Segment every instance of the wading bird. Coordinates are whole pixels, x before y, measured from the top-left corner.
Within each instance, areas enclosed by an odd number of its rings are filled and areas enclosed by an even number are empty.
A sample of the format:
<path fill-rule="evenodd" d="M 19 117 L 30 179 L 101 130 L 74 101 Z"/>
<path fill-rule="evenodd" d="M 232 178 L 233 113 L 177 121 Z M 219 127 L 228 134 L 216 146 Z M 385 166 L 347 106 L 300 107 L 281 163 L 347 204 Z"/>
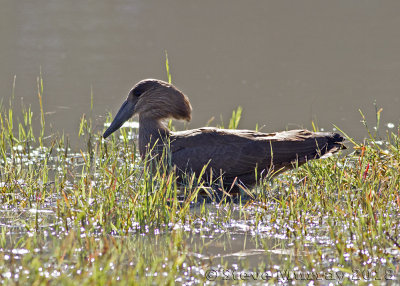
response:
<path fill-rule="evenodd" d="M 171 132 L 164 122 L 169 118 L 190 121 L 192 108 L 187 97 L 173 85 L 160 80 L 152 79 L 146 79 L 137 83 L 130 91 L 127 98 L 116 115 L 108 129 L 104 133 L 102 137 L 106 138 L 121 127 L 125 121 L 137 114 L 139 118 L 139 149 L 141 157 L 145 158 L 146 154 L 150 154 L 152 158 L 161 157 L 162 151 L 168 149 L 169 159 L 170 164 L 175 167 L 177 173 L 180 178 L 189 173 L 200 174 L 205 165 L 206 167 L 203 177 L 206 178 L 222 176 L 223 184 L 228 187 L 234 183 L 250 187 L 256 184 L 258 179 L 267 176 L 267 174 L 274 175 L 303 164 L 310 160 L 319 158 L 345 148 L 343 144 L 344 139 L 341 135 L 334 133 L 311 132 L 307 130 L 294 130 L 271 133 L 264 133 L 248 130 L 231 130 L 206 127 L 178 132 Z"/>

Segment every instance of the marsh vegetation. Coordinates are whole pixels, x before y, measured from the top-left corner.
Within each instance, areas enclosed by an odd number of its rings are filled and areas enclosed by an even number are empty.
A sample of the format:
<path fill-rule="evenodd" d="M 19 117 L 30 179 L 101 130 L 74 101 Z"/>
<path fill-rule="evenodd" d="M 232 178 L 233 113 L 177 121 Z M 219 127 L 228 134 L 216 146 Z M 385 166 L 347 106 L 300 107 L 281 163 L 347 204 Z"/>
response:
<path fill-rule="evenodd" d="M 83 115 L 78 133 L 83 147 L 77 150 L 70 148 L 68 139 L 61 134 L 47 133 L 45 113 L 42 104 L 43 82 L 39 77 L 38 90 L 41 113 L 35 116 L 29 107 L 24 107 L 21 114 L 15 114 L 11 105 L 1 105 L 0 124 L 0 279 L 2 284 L 82 284 L 163 284 L 184 283 L 188 285 L 202 283 L 284 283 L 290 280 L 301 284 L 313 279 L 318 284 L 366 282 L 381 283 L 399 279 L 400 255 L 400 175 L 399 126 L 379 134 L 380 109 L 378 110 L 376 128 L 368 128 L 370 137 L 363 142 L 356 142 L 347 135 L 349 152 L 313 162 L 269 180 L 264 180 L 249 192 L 233 199 L 226 193 L 216 199 L 213 191 L 195 177 L 188 177 L 186 185 L 177 185 L 175 173 L 169 173 L 164 166 L 159 166 L 155 172 L 148 172 L 148 160 L 141 160 L 137 151 L 135 128 L 122 128 L 106 141 L 101 138 L 102 130 L 94 130 L 90 116 Z M 229 127 L 238 128 L 241 112 L 239 108 L 233 115 Z M 33 130 L 32 123 L 33 117 L 40 118 L 41 130 Z"/>

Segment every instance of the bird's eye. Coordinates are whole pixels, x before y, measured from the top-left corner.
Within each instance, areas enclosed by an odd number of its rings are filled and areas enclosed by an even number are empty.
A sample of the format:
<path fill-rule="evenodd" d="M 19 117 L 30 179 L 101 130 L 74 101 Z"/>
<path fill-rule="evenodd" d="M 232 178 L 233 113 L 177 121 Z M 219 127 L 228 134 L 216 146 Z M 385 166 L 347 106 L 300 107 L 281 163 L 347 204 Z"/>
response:
<path fill-rule="evenodd" d="M 132 90 L 134 96 L 139 97 L 141 96 L 144 91 L 143 89 L 139 88 L 135 88 L 134 90 L 133 88 L 133 92 Z"/>
<path fill-rule="evenodd" d="M 139 97 L 146 91 L 149 89 L 149 82 L 142 82 L 140 83 L 134 87 L 133 91 L 132 91 L 134 96 Z"/>
<path fill-rule="evenodd" d="M 133 96 L 138 97 L 142 96 L 145 93 L 157 86 L 155 81 L 153 80 L 145 80 L 140 82 L 132 89 L 131 93 L 132 91 Z"/>

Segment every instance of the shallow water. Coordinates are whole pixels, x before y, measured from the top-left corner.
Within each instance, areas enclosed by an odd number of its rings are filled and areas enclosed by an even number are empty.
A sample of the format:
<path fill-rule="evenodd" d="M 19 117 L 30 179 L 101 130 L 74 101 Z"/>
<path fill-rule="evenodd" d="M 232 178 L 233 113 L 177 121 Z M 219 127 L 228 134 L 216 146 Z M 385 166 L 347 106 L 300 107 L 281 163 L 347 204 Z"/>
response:
<path fill-rule="evenodd" d="M 38 1 L 34 2 L 3 1 L 0 11 L 0 38 L 0 84 L 4 106 L 11 95 L 14 75 L 16 80 L 13 106 L 17 115 L 20 97 L 33 106 L 36 132 L 40 125 L 40 114 L 37 96 L 37 77 L 41 69 L 44 80 L 44 106 L 46 113 L 46 128 L 60 133 L 64 130 L 71 138 L 73 152 L 77 151 L 76 145 L 80 116 L 92 113 L 96 131 L 103 130 L 107 111 L 115 114 L 131 86 L 140 79 L 151 77 L 165 79 L 165 49 L 168 53 L 173 82 L 190 97 L 194 111 L 189 128 L 203 126 L 212 116 L 216 117 L 211 125 L 220 123 L 220 113 L 227 125 L 232 110 L 241 105 L 244 109 L 240 127 L 252 129 L 258 124 L 265 131 L 302 127 L 311 128 L 311 120 L 316 120 L 320 128 L 331 131 L 333 123 L 360 141 L 366 135 L 358 109 L 363 109 L 371 128 L 375 125 L 374 99 L 383 108 L 381 128 L 393 131 L 399 121 L 400 95 L 400 22 L 398 1 L 375 2 L 371 1 L 298 1 L 294 2 L 272 1 L 257 2 L 207 1 L 198 2 L 162 1 L 81 1 L 79 6 L 67 1 Z M 235 271 L 260 271 L 276 278 L 283 271 L 303 271 L 297 265 L 305 266 L 308 255 L 321 251 L 320 260 L 313 262 L 316 268 L 338 273 L 331 265 L 340 265 L 327 223 L 328 218 L 314 213 L 312 209 L 305 211 L 307 234 L 296 228 L 297 221 L 275 221 L 271 218 L 276 210 L 285 211 L 288 205 L 279 207 L 272 197 L 260 212 L 260 202 L 247 206 L 245 218 L 236 203 L 228 206 L 233 208 L 228 220 L 217 211 L 220 207 L 216 202 L 207 204 L 207 220 L 197 219 L 192 225 L 176 225 L 177 231 L 184 232 L 184 243 L 188 249 L 187 259 L 175 282 L 197 283 L 204 280 L 206 269 L 214 271 L 211 275 L 218 275 L 217 284 L 226 276 L 232 281 Z M 93 233 L 77 226 L 80 222 L 75 213 L 63 218 L 57 212 L 64 197 L 53 181 L 64 167 L 74 174 L 66 173 L 79 181 L 85 162 L 82 153 L 69 153 L 64 163 L 59 149 L 59 154 L 49 160 L 48 176 L 39 179 L 25 178 L 23 172 L 15 179 L 4 171 L 1 183 L 3 206 L 0 210 L 1 256 L 6 259 L 0 269 L 6 278 L 16 275 L 29 275 L 20 270 L 8 271 L 23 264 L 25 257 L 38 256 L 25 243 L 32 238 L 40 247 L 40 257 L 52 256 L 54 250 L 63 249 L 68 230 L 82 231 L 81 236 L 104 239 L 102 229 L 92 226 Z M 169 245 L 172 233 L 153 229 L 149 232 L 132 229 L 130 235 L 121 237 L 112 233 L 110 237 L 120 243 L 124 240 L 131 241 L 127 261 L 141 247 L 156 257 L 163 245 Z M 48 147 L 25 151 L 15 145 L 15 157 L 7 156 L 7 164 L 34 168 L 39 176 Z M 69 269 L 68 263 L 74 265 L 76 258 L 88 254 L 84 248 L 77 248 L 62 270 L 51 262 L 44 264 L 41 275 L 58 277 L 61 273 L 75 273 L 86 269 Z M 346 259 L 357 254 L 371 266 L 381 265 L 380 261 L 351 245 L 358 240 L 353 238 L 346 242 Z M 393 254 L 392 263 L 398 267 L 399 251 L 393 246 L 384 251 Z M 65 179 L 65 185 L 60 190 L 74 192 L 77 185 Z M 394 200 L 387 217 L 397 213 Z M 199 208 L 196 204 L 190 211 L 194 218 Z M 357 190 L 349 190 L 354 199 L 359 199 Z M 89 111 L 92 91 L 94 102 L 93 111 Z M 127 201 L 121 189 L 120 203 Z M 71 211 L 86 210 L 81 204 Z M 292 233 L 300 233 L 303 237 L 299 241 Z M 256 224 L 257 213 L 265 216 Z M 78 195 L 77 205 L 86 201 Z M 135 133 L 129 133 L 128 138 L 135 138 Z M 121 161 L 125 159 L 121 153 L 117 153 Z M 39 206 L 35 203 L 46 196 Z M 87 208 L 91 208 L 93 202 L 89 200 Z M 132 181 L 125 183 L 132 189 Z M 109 174 L 103 170 L 102 178 Z M 284 189 L 276 191 L 282 196 Z M 254 285 L 260 281 L 252 278 Z M 343 224 L 343 231 L 350 226 Z"/>
<path fill-rule="evenodd" d="M 6 162 L 0 160 L 2 169 L 0 187 L 2 204 L 0 212 L 0 263 L 1 281 L 29 281 L 37 276 L 48 279 L 79 276 L 83 273 L 92 279 L 96 279 L 96 267 L 108 269 L 113 277 L 144 263 L 145 273 L 153 279 L 157 276 L 168 276 L 169 272 L 177 270 L 173 281 L 196 285 L 201 282 L 214 283 L 245 283 L 257 285 L 262 282 L 301 284 L 305 281 L 317 281 L 323 285 L 345 281 L 390 281 L 398 278 L 399 251 L 391 242 L 384 250 L 380 244 L 371 246 L 357 227 L 365 228 L 367 224 L 359 223 L 360 219 L 371 220 L 373 216 L 361 207 L 354 206 L 354 212 L 359 213 L 352 218 L 328 215 L 332 208 L 348 210 L 350 202 L 359 202 L 365 195 L 362 189 L 325 192 L 326 185 L 305 191 L 297 187 L 305 183 L 306 178 L 295 177 L 299 170 L 281 176 L 275 181 L 266 182 L 265 186 L 253 192 L 256 199 L 241 200 L 242 204 L 217 201 L 206 202 L 200 198 L 191 202 L 185 220 L 160 224 L 154 217 L 148 226 L 130 216 L 140 212 L 140 204 L 130 211 L 125 208 L 140 195 L 134 185 L 143 177 L 138 173 L 118 174 L 123 181 L 118 190 L 113 191 L 111 182 L 105 179 L 111 171 L 106 167 L 99 168 L 105 158 L 98 149 L 100 143 L 95 140 L 96 149 L 99 154 L 93 156 L 93 162 L 87 164 L 88 153 L 66 153 L 62 145 L 57 148 L 32 148 L 29 153 L 24 153 L 24 147 L 17 144 Z M 296 200 L 312 200 L 323 195 L 328 197 L 329 204 L 326 208 L 319 204 L 304 207 L 293 216 L 290 204 L 296 204 Z M 377 220 L 398 222 L 398 199 L 390 201 L 382 215 Z M 120 169 L 131 165 L 129 151 L 125 149 L 126 158 L 121 157 L 113 168 Z M 166 205 L 153 207 L 150 213 L 155 213 L 158 207 L 174 211 L 174 200 L 181 197 L 171 197 L 170 193 Z M 357 168 L 359 157 L 347 158 L 348 171 Z M 116 145 L 107 144 L 122 151 L 125 145 L 121 139 Z M 123 220 L 122 226 L 106 229 L 112 221 L 117 225 L 119 219 Z M 107 202 L 109 196 L 116 196 L 111 210 Z M 185 255 L 180 264 L 173 264 L 177 255 Z M 152 268 L 161 260 L 163 270 L 156 271 Z M 145 200 L 158 186 L 145 195 L 141 194 L 139 198 Z M 337 254 L 337 247 L 343 247 L 343 257 Z M 338 236 L 332 233 L 333 226 L 341 231 Z M 132 168 L 140 170 L 143 166 L 137 162 Z M 336 162 L 339 168 L 345 168 L 345 164 Z M 108 220 L 101 219 L 103 215 L 111 216 Z M 379 198 L 385 200 L 378 187 Z M 324 167 L 331 168 L 335 160 Z M 179 242 L 176 250 L 173 246 L 175 241 Z M 37 170 L 39 177 L 31 176 Z M 389 230 L 396 226 L 390 223 Z M 130 228 L 123 228 L 130 223 Z"/>
<path fill-rule="evenodd" d="M 138 81 L 148 77 L 165 79 L 165 49 L 168 52 L 173 82 L 190 97 L 194 110 L 192 123 L 188 127 L 199 127 L 215 116 L 214 124 L 219 123 L 221 114 L 226 124 L 233 109 L 240 105 L 245 109 L 240 127 L 254 129 L 257 123 L 266 131 L 302 127 L 311 128 L 311 120 L 315 119 L 321 129 L 332 130 L 332 124 L 336 124 L 351 136 L 360 139 L 366 135 L 358 109 L 364 110 L 371 127 L 375 125 L 374 99 L 383 110 L 382 122 L 398 124 L 400 105 L 400 19 L 398 15 L 400 1 L 350 1 L 345 0 L 325 2 L 306 0 L 293 2 L 277 1 L 200 1 L 104 1 L 84 0 L 77 5 L 68 1 L 46 1 L 25 2 L 3 1 L 0 11 L 2 44 L 0 48 L 0 88 L 5 104 L 11 95 L 14 74 L 16 75 L 15 106 L 19 106 L 19 98 L 23 96 L 25 104 L 32 104 L 37 119 L 39 119 L 36 80 L 41 68 L 45 84 L 44 103 L 47 113 L 47 127 L 60 133 L 64 130 L 75 141 L 80 117 L 84 113 L 89 114 L 91 90 L 94 96 L 94 115 L 97 129 L 102 130 L 107 112 L 115 113 L 131 86 Z"/>

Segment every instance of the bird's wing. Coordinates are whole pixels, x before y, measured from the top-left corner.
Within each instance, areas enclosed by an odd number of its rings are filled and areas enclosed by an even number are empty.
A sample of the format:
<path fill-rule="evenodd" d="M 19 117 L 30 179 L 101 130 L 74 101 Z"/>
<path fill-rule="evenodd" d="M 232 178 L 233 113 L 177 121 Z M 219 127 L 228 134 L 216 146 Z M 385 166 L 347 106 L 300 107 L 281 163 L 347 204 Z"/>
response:
<path fill-rule="evenodd" d="M 218 173 L 221 168 L 225 174 L 234 175 L 239 175 L 254 169 L 261 158 L 265 157 L 265 150 L 256 150 L 249 147 L 255 142 L 246 136 L 244 132 L 238 133 L 230 133 L 224 130 L 209 128 L 202 128 L 181 132 L 174 133 L 171 139 L 171 147 L 173 163 L 183 170 L 186 169 L 199 173 L 206 164 Z"/>
<path fill-rule="evenodd" d="M 341 149 L 339 142 L 343 141 L 340 135 L 331 133 L 315 133 L 305 130 L 295 130 L 273 133 L 264 133 L 247 130 L 228 130 L 212 128 L 202 128 L 179 132 L 174 132 L 171 136 L 171 142 L 172 160 L 175 165 L 182 170 L 190 170 L 199 173 L 206 164 L 218 173 L 221 169 L 227 178 L 252 173 L 257 166 L 259 171 L 266 170 L 273 166 L 275 170 L 291 168 L 295 160 L 300 164 L 312 159 L 318 158 L 328 152 L 334 152 Z"/>

